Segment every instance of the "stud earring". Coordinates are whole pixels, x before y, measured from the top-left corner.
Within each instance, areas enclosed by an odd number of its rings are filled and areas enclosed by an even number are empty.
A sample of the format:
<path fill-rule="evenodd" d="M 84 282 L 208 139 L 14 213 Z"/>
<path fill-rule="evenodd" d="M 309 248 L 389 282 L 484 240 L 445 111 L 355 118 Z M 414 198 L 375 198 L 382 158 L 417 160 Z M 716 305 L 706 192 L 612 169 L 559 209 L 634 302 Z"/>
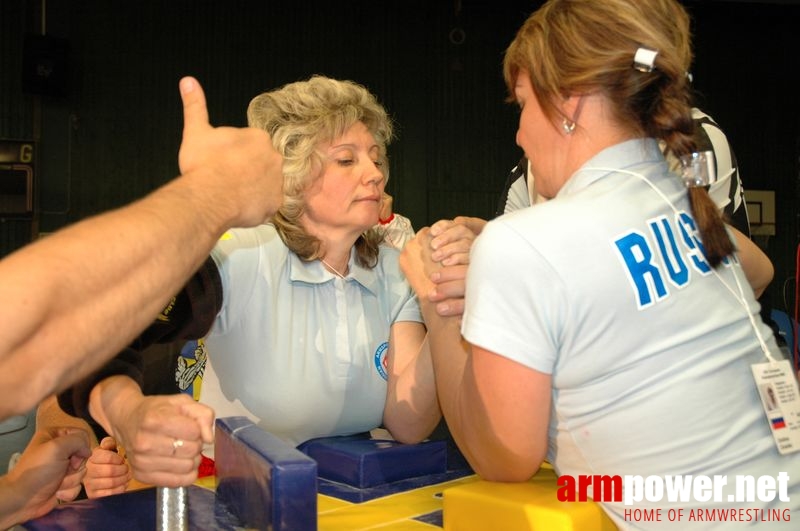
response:
<path fill-rule="evenodd" d="M 562 128 L 565 135 L 571 135 L 574 131 L 576 126 L 576 122 L 572 121 L 568 121 L 565 117 L 562 122 Z"/>

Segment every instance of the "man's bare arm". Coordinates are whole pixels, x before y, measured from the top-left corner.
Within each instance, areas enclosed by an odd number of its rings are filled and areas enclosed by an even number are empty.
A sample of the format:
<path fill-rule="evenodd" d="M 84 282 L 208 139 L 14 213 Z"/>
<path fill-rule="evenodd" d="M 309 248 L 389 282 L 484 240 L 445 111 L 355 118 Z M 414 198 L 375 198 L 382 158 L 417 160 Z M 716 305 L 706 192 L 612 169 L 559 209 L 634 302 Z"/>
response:
<path fill-rule="evenodd" d="M 251 128 L 214 128 L 209 124 L 204 93 L 195 79 L 185 77 L 181 82 L 185 122 L 179 161 L 182 175 L 147 196 L 127 206 L 84 220 L 23 248 L 0 261 L 0 323 L 4 324 L 0 340 L 0 385 L 10 398 L 0 403 L 0 418 L 32 409 L 39 401 L 84 377 L 123 348 L 152 321 L 205 258 L 221 234 L 229 227 L 258 225 L 277 211 L 282 199 L 282 161 L 265 132 Z"/>

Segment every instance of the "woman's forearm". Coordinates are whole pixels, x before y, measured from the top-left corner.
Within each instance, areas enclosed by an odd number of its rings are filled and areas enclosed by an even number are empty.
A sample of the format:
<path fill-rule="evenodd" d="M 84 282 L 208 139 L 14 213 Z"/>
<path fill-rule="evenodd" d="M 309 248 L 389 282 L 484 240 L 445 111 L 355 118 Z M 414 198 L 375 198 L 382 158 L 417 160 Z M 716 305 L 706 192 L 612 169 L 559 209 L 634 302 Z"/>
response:
<path fill-rule="evenodd" d="M 396 440 L 407 443 L 417 443 L 429 436 L 441 419 L 441 411 L 438 401 L 435 381 L 428 342 L 427 334 L 418 349 L 418 353 L 402 369 L 392 381 L 387 393 L 387 403 L 384 413 L 384 424 Z"/>

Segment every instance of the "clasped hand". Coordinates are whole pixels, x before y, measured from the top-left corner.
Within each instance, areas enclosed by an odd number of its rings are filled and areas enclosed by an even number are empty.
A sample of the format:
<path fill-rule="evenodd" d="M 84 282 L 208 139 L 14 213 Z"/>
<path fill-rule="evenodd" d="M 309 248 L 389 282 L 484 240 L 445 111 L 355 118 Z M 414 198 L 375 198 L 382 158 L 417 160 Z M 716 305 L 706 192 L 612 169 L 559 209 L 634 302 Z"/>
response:
<path fill-rule="evenodd" d="M 475 239 L 481 233 L 486 221 L 479 218 L 460 216 L 452 220 L 440 220 L 430 227 L 422 228 L 413 240 L 407 243 L 401 256 L 401 266 L 412 287 L 419 297 L 435 303 L 436 312 L 442 316 L 462 316 L 464 309 L 464 297 L 470 250 Z"/>

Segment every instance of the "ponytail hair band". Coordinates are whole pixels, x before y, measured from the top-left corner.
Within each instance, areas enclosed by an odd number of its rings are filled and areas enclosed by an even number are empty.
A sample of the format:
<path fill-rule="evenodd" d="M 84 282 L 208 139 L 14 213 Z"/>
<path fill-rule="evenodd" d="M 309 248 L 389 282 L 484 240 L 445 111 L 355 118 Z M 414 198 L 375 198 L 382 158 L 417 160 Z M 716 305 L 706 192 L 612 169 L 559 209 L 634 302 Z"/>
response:
<path fill-rule="evenodd" d="M 659 51 L 640 46 L 637 50 L 634 56 L 633 67 L 640 72 L 648 73 L 653 71 L 655 67 L 654 63 Z"/>

